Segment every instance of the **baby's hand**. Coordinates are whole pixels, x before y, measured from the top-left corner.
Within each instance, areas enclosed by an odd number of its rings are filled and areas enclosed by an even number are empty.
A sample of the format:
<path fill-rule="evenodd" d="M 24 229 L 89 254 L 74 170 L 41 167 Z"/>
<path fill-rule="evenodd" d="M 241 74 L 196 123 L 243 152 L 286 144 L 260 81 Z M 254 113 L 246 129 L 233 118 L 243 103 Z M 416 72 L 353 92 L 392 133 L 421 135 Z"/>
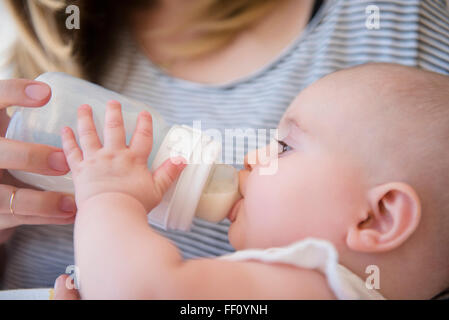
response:
<path fill-rule="evenodd" d="M 183 159 L 168 159 L 153 173 L 147 168 L 147 161 L 152 149 L 153 137 L 152 121 L 151 114 L 145 111 L 139 114 L 136 128 L 129 146 L 127 146 L 124 126 L 120 103 L 111 100 L 107 106 L 104 129 L 104 146 L 102 146 L 96 130 L 92 115 L 92 108 L 88 105 L 81 105 L 78 110 L 78 123 L 77 127 L 81 149 L 78 145 L 73 132 L 69 127 L 63 128 L 62 133 L 63 149 L 73 176 L 77 206 L 81 208 L 82 204 L 90 198 L 103 193 L 121 193 L 130 195 L 140 201 L 148 212 L 159 204 L 164 194 L 185 166 Z"/>

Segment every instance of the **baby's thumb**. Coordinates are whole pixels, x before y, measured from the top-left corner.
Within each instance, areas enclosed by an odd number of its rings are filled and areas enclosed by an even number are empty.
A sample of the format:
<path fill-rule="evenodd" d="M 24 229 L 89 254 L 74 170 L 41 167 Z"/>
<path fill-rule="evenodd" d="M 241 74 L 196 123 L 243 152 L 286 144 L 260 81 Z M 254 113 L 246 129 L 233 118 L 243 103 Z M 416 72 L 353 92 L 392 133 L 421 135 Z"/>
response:
<path fill-rule="evenodd" d="M 160 167 L 155 170 L 153 174 L 153 178 L 155 185 L 156 189 L 158 190 L 160 195 L 163 196 L 168 190 L 172 184 L 179 176 L 187 164 L 185 159 L 180 157 L 171 159 L 167 159 Z"/>

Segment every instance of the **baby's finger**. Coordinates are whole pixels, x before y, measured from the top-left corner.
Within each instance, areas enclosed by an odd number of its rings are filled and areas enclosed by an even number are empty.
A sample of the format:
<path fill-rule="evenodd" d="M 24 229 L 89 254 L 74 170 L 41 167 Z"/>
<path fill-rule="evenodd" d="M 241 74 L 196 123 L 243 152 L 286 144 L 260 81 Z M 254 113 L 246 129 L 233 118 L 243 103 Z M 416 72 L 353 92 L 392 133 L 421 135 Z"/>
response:
<path fill-rule="evenodd" d="M 74 135 L 73 130 L 69 127 L 64 127 L 61 132 L 62 138 L 62 142 L 63 150 L 69 166 L 72 171 L 76 167 L 79 162 L 83 160 L 83 155 L 81 150 L 79 147 Z"/>
<path fill-rule="evenodd" d="M 90 156 L 101 148 L 101 143 L 99 139 L 93 119 L 92 109 L 89 105 L 85 104 L 78 107 L 78 120 L 77 124 L 80 143 L 81 148 L 83 152 L 83 155 L 85 158 Z"/>
<path fill-rule="evenodd" d="M 74 288 L 73 280 L 66 274 L 62 274 L 64 275 L 61 275 L 56 279 L 54 287 L 55 293 L 54 299 L 57 300 L 80 300 L 80 295 L 78 290 Z"/>
<path fill-rule="evenodd" d="M 134 133 L 130 143 L 130 148 L 141 158 L 144 163 L 146 163 L 152 149 L 153 139 L 153 131 L 152 118 L 150 113 L 146 111 L 142 111 L 138 116 L 137 125 Z"/>
<path fill-rule="evenodd" d="M 167 159 L 160 167 L 155 170 L 153 174 L 153 178 L 155 185 L 156 189 L 161 196 L 169 189 L 172 184 L 179 176 L 186 165 L 186 160 L 180 157 L 175 159 Z"/>
<path fill-rule="evenodd" d="M 123 119 L 121 111 L 121 104 L 116 101 L 110 101 L 107 105 L 105 120 L 104 131 L 104 146 L 107 148 L 117 149 L 121 149 L 126 147 L 126 139 Z"/>

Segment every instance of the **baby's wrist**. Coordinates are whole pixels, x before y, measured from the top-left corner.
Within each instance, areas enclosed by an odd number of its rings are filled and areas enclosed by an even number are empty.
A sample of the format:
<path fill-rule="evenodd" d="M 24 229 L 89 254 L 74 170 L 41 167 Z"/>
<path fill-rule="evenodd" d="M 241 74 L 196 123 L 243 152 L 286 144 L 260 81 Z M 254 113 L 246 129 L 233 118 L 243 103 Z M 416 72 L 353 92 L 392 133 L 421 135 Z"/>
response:
<path fill-rule="evenodd" d="M 146 215 L 147 213 L 144 204 L 135 197 L 129 194 L 122 192 L 105 192 L 103 193 L 99 193 L 89 197 L 89 198 L 83 200 L 81 204 L 78 205 L 80 211 L 88 211 L 85 209 L 92 208 L 111 207 L 115 208 L 122 207 L 129 208 L 129 211 L 140 211 Z"/>

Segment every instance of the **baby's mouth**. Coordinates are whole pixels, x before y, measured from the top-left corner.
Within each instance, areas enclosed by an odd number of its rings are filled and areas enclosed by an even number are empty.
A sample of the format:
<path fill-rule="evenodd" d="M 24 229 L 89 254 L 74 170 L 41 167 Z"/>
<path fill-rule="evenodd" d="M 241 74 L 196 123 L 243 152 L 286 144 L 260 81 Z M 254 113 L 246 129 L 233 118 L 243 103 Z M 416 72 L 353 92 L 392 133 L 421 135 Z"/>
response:
<path fill-rule="evenodd" d="M 237 214 L 240 207 L 243 201 L 243 198 L 241 198 L 237 200 L 231 208 L 227 216 L 227 217 L 230 221 L 232 223 L 236 220 Z"/>

